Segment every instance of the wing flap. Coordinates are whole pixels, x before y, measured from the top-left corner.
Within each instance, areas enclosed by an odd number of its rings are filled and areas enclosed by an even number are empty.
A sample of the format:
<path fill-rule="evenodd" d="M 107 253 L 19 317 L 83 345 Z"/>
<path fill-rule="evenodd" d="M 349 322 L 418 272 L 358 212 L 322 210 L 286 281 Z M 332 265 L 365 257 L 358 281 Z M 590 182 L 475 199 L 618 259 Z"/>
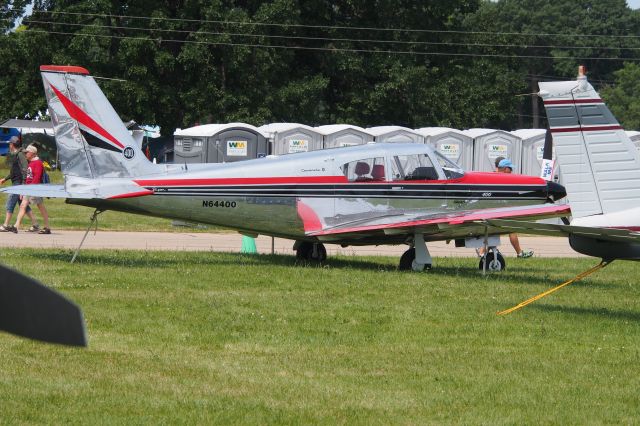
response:
<path fill-rule="evenodd" d="M 415 215 L 400 215 L 392 217 L 387 217 L 384 223 L 360 223 L 356 226 L 348 225 L 327 228 L 317 231 L 306 232 L 310 236 L 326 236 L 344 234 L 363 234 L 381 232 L 398 235 L 405 233 L 429 233 L 430 230 L 439 229 L 443 227 L 451 227 L 475 224 L 479 221 L 504 218 L 516 219 L 532 221 L 549 218 L 566 216 L 570 214 L 570 209 L 568 205 L 545 204 L 537 206 L 527 206 L 480 210 L 442 214 L 437 216 L 433 215 L 428 217 Z"/>

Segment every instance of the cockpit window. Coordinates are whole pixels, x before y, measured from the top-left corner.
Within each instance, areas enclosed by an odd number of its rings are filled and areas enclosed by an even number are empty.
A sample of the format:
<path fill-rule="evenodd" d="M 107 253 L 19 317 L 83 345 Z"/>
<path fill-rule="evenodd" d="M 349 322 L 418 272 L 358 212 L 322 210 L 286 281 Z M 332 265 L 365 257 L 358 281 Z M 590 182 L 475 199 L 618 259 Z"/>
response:
<path fill-rule="evenodd" d="M 438 180 L 439 178 L 438 173 L 429 157 L 425 154 L 414 154 L 416 155 L 396 156 L 394 158 L 398 165 L 400 170 L 400 176 L 398 179 L 394 173 L 394 180 Z"/>
<path fill-rule="evenodd" d="M 385 181 L 385 176 L 384 157 L 377 157 L 375 158 L 363 159 L 347 163 L 343 165 L 342 169 L 345 176 L 351 182 Z"/>
<path fill-rule="evenodd" d="M 438 162 L 442 168 L 447 179 L 455 179 L 460 178 L 464 176 L 464 170 L 455 163 L 440 153 L 436 151 L 436 158 Z"/>

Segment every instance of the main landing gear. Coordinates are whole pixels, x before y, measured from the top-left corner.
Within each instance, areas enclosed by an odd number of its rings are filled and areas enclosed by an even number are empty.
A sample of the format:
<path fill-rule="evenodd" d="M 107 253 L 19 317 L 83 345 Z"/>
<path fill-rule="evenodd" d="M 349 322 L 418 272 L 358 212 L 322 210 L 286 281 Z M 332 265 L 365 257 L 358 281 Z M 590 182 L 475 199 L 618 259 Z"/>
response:
<path fill-rule="evenodd" d="M 479 265 L 479 269 L 483 271 L 498 272 L 503 271 L 506 267 L 506 261 L 502 255 L 496 247 L 488 247 L 487 254 L 483 256 L 480 260 Z"/>
<path fill-rule="evenodd" d="M 422 234 L 415 234 L 413 240 L 413 247 L 410 248 L 401 256 L 398 269 L 401 270 L 412 270 L 418 272 L 422 271 L 425 269 L 431 269 L 432 265 L 432 260 Z"/>
<path fill-rule="evenodd" d="M 326 249 L 322 243 L 314 243 L 306 241 L 296 241 L 293 248 L 296 252 L 296 259 L 316 263 L 321 263 L 327 260 L 327 254 Z"/>

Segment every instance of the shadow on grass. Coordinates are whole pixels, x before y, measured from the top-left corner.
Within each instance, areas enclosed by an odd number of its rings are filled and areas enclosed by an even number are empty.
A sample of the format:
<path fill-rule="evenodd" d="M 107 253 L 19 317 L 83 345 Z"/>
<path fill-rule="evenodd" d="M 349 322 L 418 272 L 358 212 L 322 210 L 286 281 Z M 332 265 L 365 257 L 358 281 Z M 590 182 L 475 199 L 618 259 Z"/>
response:
<path fill-rule="evenodd" d="M 269 266 L 278 266 L 288 268 L 301 268 L 357 269 L 365 271 L 398 272 L 396 265 L 382 256 L 378 259 L 342 257 L 331 258 L 323 265 L 301 261 L 292 255 L 274 254 L 251 254 L 216 252 L 151 252 L 120 250 L 88 250 L 82 251 L 75 262 L 79 265 L 96 265 L 141 268 L 172 268 L 195 265 L 246 266 L 254 265 Z M 537 285 L 546 284 L 551 287 L 559 284 L 564 280 L 574 277 L 570 273 L 558 279 L 549 279 L 547 271 L 541 268 L 518 265 L 500 273 L 487 273 L 486 279 L 502 281 L 516 281 L 525 285 Z M 438 258 L 434 263 L 433 269 L 419 273 L 426 279 L 430 276 L 455 276 L 461 279 L 475 280 L 482 276 L 476 263 L 460 257 L 460 265 L 438 265 Z M 74 254 L 71 250 L 35 250 L 28 249 L 21 255 L 22 259 L 30 257 L 36 259 L 68 264 Z M 591 281 L 587 279 L 574 284 L 595 288 L 614 288 L 617 284 Z M 412 271 L 402 271 L 407 274 L 417 274 Z"/>
<path fill-rule="evenodd" d="M 625 320 L 637 322 L 640 322 L 640 312 L 636 311 L 618 310 L 614 310 L 606 308 L 587 308 L 540 304 L 536 305 L 535 304 L 527 308 L 539 309 L 538 310 L 549 312 L 555 312 L 585 316 L 585 315 L 594 316 L 601 318 L 604 317 L 610 319 Z"/>

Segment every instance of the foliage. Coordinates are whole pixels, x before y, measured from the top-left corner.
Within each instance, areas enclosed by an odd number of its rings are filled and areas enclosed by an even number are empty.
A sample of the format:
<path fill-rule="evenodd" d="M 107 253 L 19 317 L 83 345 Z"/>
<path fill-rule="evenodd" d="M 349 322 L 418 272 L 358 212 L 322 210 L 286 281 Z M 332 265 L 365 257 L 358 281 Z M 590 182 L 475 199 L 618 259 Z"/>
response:
<path fill-rule="evenodd" d="M 23 27 L 0 35 L 0 52 L 7 61 L 0 83 L 5 102 L 0 105 L 0 117 L 32 115 L 45 108 L 37 70 L 41 63 L 72 64 L 87 67 L 94 76 L 120 79 L 98 81 L 124 120 L 159 124 L 165 136 L 177 128 L 213 122 L 245 121 L 256 126 L 270 122 L 300 122 L 312 125 L 346 122 L 363 126 L 394 124 L 415 127 L 434 126 L 516 128 L 536 124 L 537 100 L 513 95 L 537 91 L 537 80 L 574 77 L 577 63 L 584 63 L 596 79 L 610 80 L 623 61 L 638 61 L 639 38 L 626 36 L 640 33 L 640 14 L 627 8 L 624 0 L 588 1 L 465 0 L 424 2 L 380 0 L 285 0 L 233 2 L 228 0 L 171 2 L 98 0 L 90 2 L 75 0 L 38 0 Z M 6 30 L 24 12 L 24 1 L 3 3 Z"/>
<path fill-rule="evenodd" d="M 615 85 L 604 87 L 600 92 L 601 96 L 609 106 L 614 115 L 625 128 L 630 129 L 640 129 L 640 66 L 635 63 L 625 63 L 624 67 L 614 73 L 614 77 Z"/>

